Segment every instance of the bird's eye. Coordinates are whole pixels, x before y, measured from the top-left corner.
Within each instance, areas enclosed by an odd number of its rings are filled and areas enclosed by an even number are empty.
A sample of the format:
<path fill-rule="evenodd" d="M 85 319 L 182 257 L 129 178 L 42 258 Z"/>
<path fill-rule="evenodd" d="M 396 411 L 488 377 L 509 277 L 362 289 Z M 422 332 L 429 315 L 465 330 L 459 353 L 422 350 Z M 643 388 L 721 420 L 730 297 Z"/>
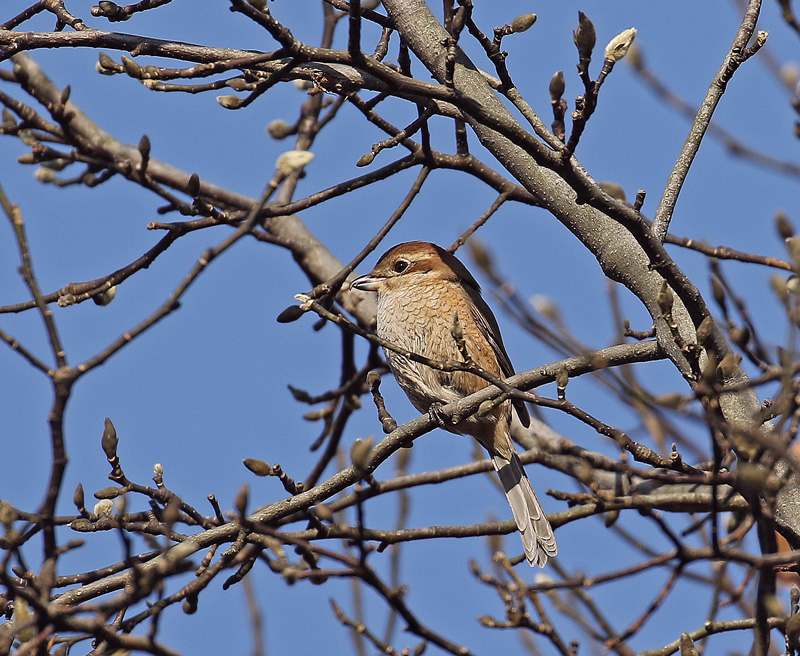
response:
<path fill-rule="evenodd" d="M 407 269 L 409 262 L 405 260 L 399 260 L 394 263 L 393 268 L 394 272 L 401 273 Z"/>

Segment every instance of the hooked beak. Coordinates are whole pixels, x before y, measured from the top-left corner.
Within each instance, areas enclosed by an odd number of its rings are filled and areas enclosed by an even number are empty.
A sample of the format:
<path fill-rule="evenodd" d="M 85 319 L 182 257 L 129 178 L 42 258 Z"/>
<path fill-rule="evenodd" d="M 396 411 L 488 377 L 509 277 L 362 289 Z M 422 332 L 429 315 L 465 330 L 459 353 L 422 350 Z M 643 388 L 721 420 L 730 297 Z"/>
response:
<path fill-rule="evenodd" d="M 381 279 L 372 277 L 368 274 L 357 278 L 350 283 L 350 289 L 368 292 L 377 292 L 381 283 Z"/>

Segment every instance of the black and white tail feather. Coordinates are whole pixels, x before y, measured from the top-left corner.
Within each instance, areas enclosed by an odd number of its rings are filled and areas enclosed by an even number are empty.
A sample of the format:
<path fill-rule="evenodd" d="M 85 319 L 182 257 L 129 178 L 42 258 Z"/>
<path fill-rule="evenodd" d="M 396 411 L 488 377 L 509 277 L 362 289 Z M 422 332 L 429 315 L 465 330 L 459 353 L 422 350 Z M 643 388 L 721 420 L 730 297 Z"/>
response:
<path fill-rule="evenodd" d="M 526 557 L 531 566 L 535 564 L 544 567 L 548 559 L 555 556 L 558 550 L 554 534 L 549 522 L 538 500 L 517 454 L 512 452 L 510 460 L 500 455 L 493 455 L 492 461 L 502 485 L 521 537 Z"/>

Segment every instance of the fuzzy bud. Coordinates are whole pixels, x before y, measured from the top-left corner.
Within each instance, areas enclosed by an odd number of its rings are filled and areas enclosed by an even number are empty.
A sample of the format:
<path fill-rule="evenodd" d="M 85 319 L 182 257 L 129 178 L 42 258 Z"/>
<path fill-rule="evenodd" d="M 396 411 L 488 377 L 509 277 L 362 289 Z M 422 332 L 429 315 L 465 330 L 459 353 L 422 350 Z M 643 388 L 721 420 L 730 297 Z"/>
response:
<path fill-rule="evenodd" d="M 122 64 L 125 71 L 129 76 L 138 78 L 140 75 L 141 67 L 136 62 L 129 58 L 123 55 L 121 58 Z"/>
<path fill-rule="evenodd" d="M 770 278 L 770 283 L 776 295 L 782 302 L 786 302 L 788 298 L 788 288 L 786 280 L 780 274 L 773 274 Z"/>
<path fill-rule="evenodd" d="M 370 165 L 374 160 L 376 156 L 375 152 L 369 151 L 371 152 L 366 153 L 360 157 L 356 163 L 356 167 L 364 167 Z"/>
<path fill-rule="evenodd" d="M 117 291 L 117 286 L 111 286 L 110 288 L 92 297 L 94 303 L 100 306 L 105 306 L 109 304 L 115 298 Z"/>
<path fill-rule="evenodd" d="M 608 44 L 605 49 L 604 55 L 606 60 L 617 62 L 625 56 L 634 40 L 637 32 L 636 28 L 632 27 L 623 31 L 612 39 Z"/>
<path fill-rule="evenodd" d="M 238 109 L 242 103 L 241 99 L 236 96 L 232 95 L 225 95 L 223 96 L 218 96 L 217 99 L 218 103 L 223 107 L 227 109 Z"/>
<path fill-rule="evenodd" d="M 283 153 L 278 157 L 275 166 L 280 173 L 287 176 L 300 171 L 314 158 L 314 154 L 308 151 L 302 150 L 291 150 Z"/>
<path fill-rule="evenodd" d="M 45 183 L 50 183 L 54 182 L 57 178 L 55 172 L 51 169 L 47 167 L 38 167 L 34 173 L 34 177 L 39 181 Z"/>
<path fill-rule="evenodd" d="M 110 516 L 113 511 L 113 502 L 109 499 L 100 499 L 94 506 L 93 511 L 96 516 L 101 517 L 105 517 Z"/>
<path fill-rule="evenodd" d="M 269 136 L 277 140 L 281 140 L 289 136 L 293 133 L 292 127 L 285 121 L 281 119 L 277 119 L 270 122 L 267 126 L 266 130 Z"/>
<path fill-rule="evenodd" d="M 538 16 L 534 13 L 529 13 L 518 16 L 514 19 L 512 21 L 510 25 L 513 33 L 521 33 L 526 31 L 535 24 Z"/>
<path fill-rule="evenodd" d="M 364 440 L 360 439 L 356 439 L 353 443 L 350 450 L 351 461 L 357 468 L 362 469 L 366 466 L 375 439 L 371 437 Z"/>
<path fill-rule="evenodd" d="M 253 85 L 248 83 L 241 77 L 237 77 L 226 81 L 225 85 L 237 91 L 241 92 L 252 88 Z"/>

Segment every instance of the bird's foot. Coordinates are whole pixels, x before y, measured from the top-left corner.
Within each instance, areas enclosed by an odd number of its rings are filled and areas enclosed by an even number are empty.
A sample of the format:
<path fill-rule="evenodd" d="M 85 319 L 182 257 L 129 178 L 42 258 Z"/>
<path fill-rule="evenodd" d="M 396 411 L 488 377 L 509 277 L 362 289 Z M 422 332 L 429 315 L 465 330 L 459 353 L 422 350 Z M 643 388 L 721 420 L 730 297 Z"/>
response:
<path fill-rule="evenodd" d="M 429 408 L 428 413 L 430 418 L 441 428 L 446 429 L 459 423 L 460 419 L 457 415 L 447 416 L 442 412 L 443 404 L 439 403 L 433 403 Z"/>

